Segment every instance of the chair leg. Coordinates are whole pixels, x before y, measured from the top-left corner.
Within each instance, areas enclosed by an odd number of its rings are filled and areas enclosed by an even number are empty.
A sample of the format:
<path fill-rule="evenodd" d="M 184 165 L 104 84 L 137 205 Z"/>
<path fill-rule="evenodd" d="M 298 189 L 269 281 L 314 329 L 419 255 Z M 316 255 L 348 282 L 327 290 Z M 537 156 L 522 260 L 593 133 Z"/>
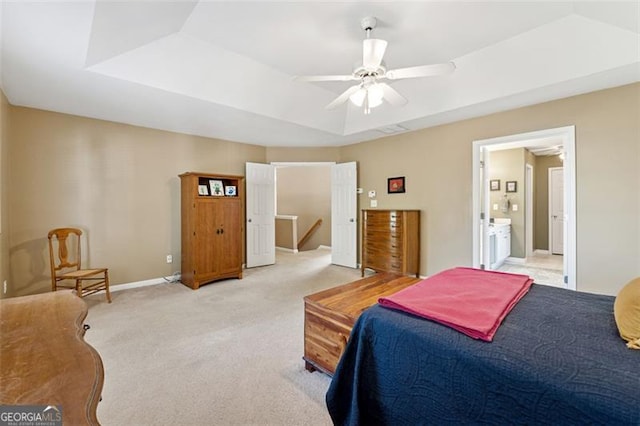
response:
<path fill-rule="evenodd" d="M 82 281 L 78 279 L 76 281 L 76 289 L 77 295 L 78 297 L 82 297 Z"/>
<path fill-rule="evenodd" d="M 105 282 L 106 296 L 109 304 L 110 303 L 112 302 L 110 293 L 109 284 L 108 270 L 105 270 Z"/>

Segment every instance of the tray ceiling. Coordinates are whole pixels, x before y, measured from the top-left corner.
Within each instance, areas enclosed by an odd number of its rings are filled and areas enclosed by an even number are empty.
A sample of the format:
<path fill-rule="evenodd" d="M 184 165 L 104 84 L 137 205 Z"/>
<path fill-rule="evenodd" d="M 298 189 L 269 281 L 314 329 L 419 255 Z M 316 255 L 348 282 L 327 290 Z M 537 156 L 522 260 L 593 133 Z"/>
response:
<path fill-rule="evenodd" d="M 90 1 L 1 2 L 0 19 L 2 88 L 12 104 L 184 133 L 269 146 L 339 146 L 554 99 L 640 81 L 640 7 L 638 2 L 483 2 L 348 2 Z M 372 36 L 389 41 L 385 59 L 389 69 L 450 61 L 458 67 L 452 75 L 392 82 L 392 86 L 410 101 L 400 108 L 384 104 L 368 115 L 350 103 L 330 112 L 323 107 L 351 84 L 294 82 L 293 75 L 350 73 L 355 62 L 361 59 L 363 32 L 359 27 L 360 18 L 373 15 L 379 19 Z"/>

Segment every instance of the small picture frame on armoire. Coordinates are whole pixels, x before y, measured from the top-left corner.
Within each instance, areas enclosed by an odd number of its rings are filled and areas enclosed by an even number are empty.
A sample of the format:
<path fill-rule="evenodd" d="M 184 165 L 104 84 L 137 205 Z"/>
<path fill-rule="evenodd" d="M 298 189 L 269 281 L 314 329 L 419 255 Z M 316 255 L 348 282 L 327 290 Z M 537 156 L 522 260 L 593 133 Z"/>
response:
<path fill-rule="evenodd" d="M 212 197 L 213 196 L 224 196 L 224 186 L 222 180 L 209 180 L 209 183 Z"/>
<path fill-rule="evenodd" d="M 225 187 L 225 195 L 228 196 L 237 196 L 236 186 L 232 185 L 228 185 L 226 186 Z"/>
<path fill-rule="evenodd" d="M 209 194 L 209 193 L 207 185 L 198 185 L 198 194 L 201 196 L 208 196 Z"/>

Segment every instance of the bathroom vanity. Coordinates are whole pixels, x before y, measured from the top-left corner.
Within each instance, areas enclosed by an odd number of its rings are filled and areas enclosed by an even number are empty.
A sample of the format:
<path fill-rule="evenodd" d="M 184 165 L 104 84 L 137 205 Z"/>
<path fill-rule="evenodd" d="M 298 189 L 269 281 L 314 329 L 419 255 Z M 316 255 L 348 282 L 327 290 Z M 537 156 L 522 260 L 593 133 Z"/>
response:
<path fill-rule="evenodd" d="M 497 269 L 503 264 L 506 258 L 510 256 L 511 252 L 511 219 L 495 218 L 493 223 L 489 223 L 489 238 L 490 260 L 490 269 Z"/>

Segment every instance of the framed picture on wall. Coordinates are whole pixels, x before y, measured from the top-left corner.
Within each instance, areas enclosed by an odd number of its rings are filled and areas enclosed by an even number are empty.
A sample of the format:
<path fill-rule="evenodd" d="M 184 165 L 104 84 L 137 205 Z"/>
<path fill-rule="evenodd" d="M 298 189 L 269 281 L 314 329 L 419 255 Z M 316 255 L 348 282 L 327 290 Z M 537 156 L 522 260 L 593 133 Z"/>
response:
<path fill-rule="evenodd" d="M 220 180 L 209 180 L 209 183 L 212 197 L 213 196 L 224 196 L 224 186 L 222 181 Z"/>
<path fill-rule="evenodd" d="M 498 179 L 494 180 L 490 180 L 490 190 L 492 191 L 496 191 L 500 190 L 500 180 Z"/>
<path fill-rule="evenodd" d="M 506 192 L 517 192 L 517 181 L 506 181 Z"/>
<path fill-rule="evenodd" d="M 388 193 L 405 193 L 405 178 L 404 176 L 402 177 L 398 177 L 388 178 Z"/>

